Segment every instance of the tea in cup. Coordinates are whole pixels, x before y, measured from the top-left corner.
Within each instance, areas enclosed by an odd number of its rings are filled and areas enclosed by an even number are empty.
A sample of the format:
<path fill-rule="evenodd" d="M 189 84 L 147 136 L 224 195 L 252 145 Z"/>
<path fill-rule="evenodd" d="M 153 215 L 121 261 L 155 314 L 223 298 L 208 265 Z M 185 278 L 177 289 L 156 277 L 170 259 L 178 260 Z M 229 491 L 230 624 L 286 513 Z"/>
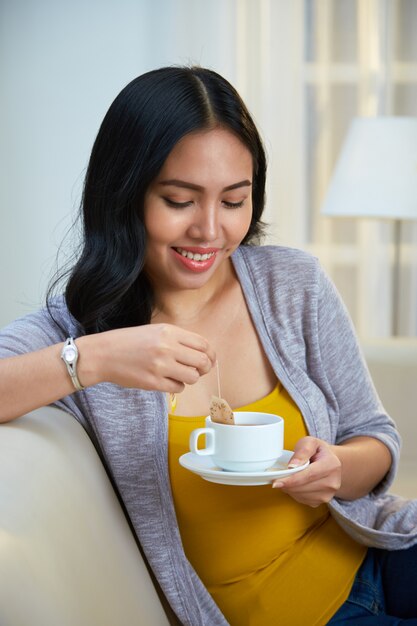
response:
<path fill-rule="evenodd" d="M 206 427 L 192 431 L 189 444 L 192 453 L 202 456 L 211 456 L 214 463 L 222 469 L 234 472 L 262 472 L 273 466 L 283 452 L 284 421 L 282 417 L 273 414 L 254 412 L 234 412 L 234 418 L 235 424 L 225 424 L 213 422 L 210 416 L 205 418 Z M 198 448 L 198 441 L 201 434 L 206 436 L 206 448 Z"/>

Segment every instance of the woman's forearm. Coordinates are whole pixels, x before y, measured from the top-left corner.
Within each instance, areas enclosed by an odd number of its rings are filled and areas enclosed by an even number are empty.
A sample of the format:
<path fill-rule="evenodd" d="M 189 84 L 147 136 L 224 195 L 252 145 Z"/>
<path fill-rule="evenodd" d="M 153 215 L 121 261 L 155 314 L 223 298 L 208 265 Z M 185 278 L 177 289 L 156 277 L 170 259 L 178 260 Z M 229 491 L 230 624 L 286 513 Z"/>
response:
<path fill-rule="evenodd" d="M 41 350 L 26 354 L 3 359 L 0 360 L 0 422 L 7 422 L 27 412 L 48 404 L 73 392 L 74 388 L 65 366 L 60 357 L 63 344 L 57 344 Z"/>
<path fill-rule="evenodd" d="M 8 358 L 0 359 L 0 422 L 6 422 L 14 419 L 32 410 L 49 404 L 74 392 L 74 386 L 64 363 L 61 358 L 61 351 L 64 344 L 59 343 L 37 351 Z M 99 381 L 89 366 L 92 361 L 90 354 L 92 340 L 88 337 L 83 337 L 76 340 L 81 355 L 77 366 L 80 382 L 86 387 Z"/>
<path fill-rule="evenodd" d="M 389 450 L 384 443 L 375 438 L 366 436 L 359 436 L 351 439 L 339 445 L 330 446 L 341 462 L 341 486 L 335 495 L 339 498 L 349 500 L 357 499 L 369 493 L 384 477 L 390 468 L 392 461 L 391 455 Z"/>
<path fill-rule="evenodd" d="M 215 353 L 203 337 L 175 326 L 166 324 L 154 324 L 120 329 L 83 336 L 76 339 L 79 355 L 77 370 L 79 381 L 85 388 L 103 382 L 109 382 L 125 387 L 153 390 L 171 393 L 178 393 L 183 390 L 185 384 L 193 384 L 210 371 L 216 360 Z M 9 421 L 29 411 L 51 403 L 76 391 L 61 356 L 61 351 L 64 344 L 60 343 L 38 351 L 0 360 L 0 422 Z"/>

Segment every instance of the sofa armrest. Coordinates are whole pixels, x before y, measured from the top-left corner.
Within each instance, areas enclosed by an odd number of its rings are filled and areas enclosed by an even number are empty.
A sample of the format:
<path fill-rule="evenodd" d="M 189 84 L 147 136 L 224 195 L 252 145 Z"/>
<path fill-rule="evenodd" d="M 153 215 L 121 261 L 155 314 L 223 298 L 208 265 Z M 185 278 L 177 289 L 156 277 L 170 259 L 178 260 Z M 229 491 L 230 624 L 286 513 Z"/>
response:
<path fill-rule="evenodd" d="M 395 421 L 403 440 L 403 445 L 401 458 L 404 463 L 416 462 L 416 456 L 415 451 L 417 439 L 417 338 L 392 338 L 370 339 L 363 343 L 364 354 L 376 388 L 387 411 Z"/>
<path fill-rule="evenodd" d="M 417 498 L 417 484 L 416 480 L 417 468 L 416 448 L 417 438 L 417 337 L 374 338 L 363 342 L 364 354 L 377 390 L 387 411 L 395 421 L 403 442 L 398 473 L 390 490 L 394 493 L 398 493 L 405 497 L 412 498 Z"/>
<path fill-rule="evenodd" d="M 0 427 L 0 623 L 5 626 L 130 626 L 143 624 L 147 626 L 165 626 L 169 623 L 116 495 L 93 445 L 81 425 L 72 417 L 57 408 L 45 407 Z"/>

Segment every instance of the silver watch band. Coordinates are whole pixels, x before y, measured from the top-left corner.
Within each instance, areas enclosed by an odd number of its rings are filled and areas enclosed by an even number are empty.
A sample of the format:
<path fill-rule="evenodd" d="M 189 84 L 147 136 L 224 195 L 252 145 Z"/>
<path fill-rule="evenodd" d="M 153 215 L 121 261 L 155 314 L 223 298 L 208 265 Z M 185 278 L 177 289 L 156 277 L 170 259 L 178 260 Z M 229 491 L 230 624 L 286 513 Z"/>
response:
<path fill-rule="evenodd" d="M 79 356 L 78 349 L 72 337 L 69 337 L 66 341 L 62 349 L 61 353 L 61 357 L 65 364 L 74 386 L 77 391 L 80 391 L 86 388 L 80 383 L 77 373 L 77 363 Z"/>

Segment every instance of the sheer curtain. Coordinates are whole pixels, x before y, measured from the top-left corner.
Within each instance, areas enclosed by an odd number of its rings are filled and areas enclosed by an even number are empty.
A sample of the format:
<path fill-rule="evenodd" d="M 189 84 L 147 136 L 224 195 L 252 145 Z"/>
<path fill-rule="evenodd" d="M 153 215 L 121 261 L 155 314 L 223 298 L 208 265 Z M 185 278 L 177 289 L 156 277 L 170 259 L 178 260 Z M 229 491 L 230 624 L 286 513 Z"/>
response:
<path fill-rule="evenodd" d="M 306 163 L 304 173 L 307 195 L 304 207 L 308 228 L 305 245 L 319 256 L 339 288 L 354 320 L 357 329 L 362 338 L 390 336 L 392 327 L 393 306 L 398 306 L 400 335 L 417 336 L 417 223 L 403 222 L 401 229 L 400 301 L 393 303 L 394 224 L 383 220 L 347 219 L 333 220 L 320 216 L 319 210 L 340 146 L 353 116 L 385 115 L 417 116 L 417 3 L 411 0 L 306 0 L 303 4 L 304 16 L 304 41 L 303 66 Z"/>
<path fill-rule="evenodd" d="M 268 242 L 299 246 L 317 255 L 335 282 L 348 308 L 361 338 L 388 337 L 392 334 L 394 306 L 398 307 L 399 335 L 417 336 L 417 222 L 404 222 L 401 226 L 400 302 L 393 303 L 394 225 L 391 221 L 347 218 L 334 220 L 320 216 L 320 209 L 335 162 L 352 118 L 356 116 L 393 115 L 417 116 L 417 2 L 409 0 L 238 0 L 231 6 L 234 13 L 236 62 L 231 77 L 249 105 L 263 133 L 269 158 L 268 198 L 266 218 L 270 225 Z"/>

